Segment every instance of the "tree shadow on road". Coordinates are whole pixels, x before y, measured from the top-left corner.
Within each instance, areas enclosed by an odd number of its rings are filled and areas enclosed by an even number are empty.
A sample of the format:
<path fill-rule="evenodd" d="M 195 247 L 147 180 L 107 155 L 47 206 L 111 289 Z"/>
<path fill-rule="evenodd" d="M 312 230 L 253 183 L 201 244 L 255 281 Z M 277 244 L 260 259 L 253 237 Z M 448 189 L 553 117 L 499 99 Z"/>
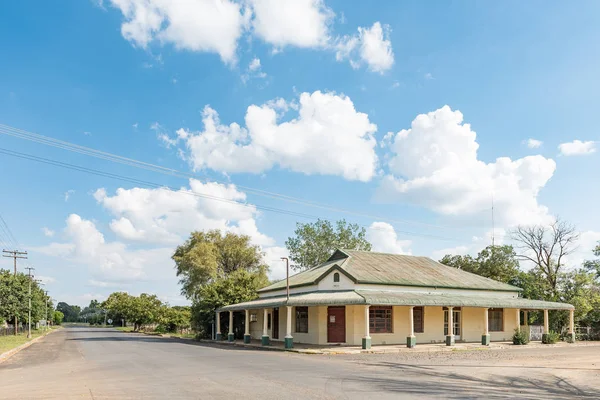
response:
<path fill-rule="evenodd" d="M 394 369 L 394 373 L 383 374 L 366 368 L 364 375 L 345 378 L 345 384 L 357 383 L 359 386 L 366 385 L 378 387 L 384 392 L 389 392 L 407 395 L 422 395 L 426 397 L 462 398 L 510 398 L 547 399 L 600 398 L 600 390 L 589 387 L 579 387 L 565 378 L 550 374 L 533 376 L 526 373 L 522 376 L 517 376 L 519 372 L 528 367 L 513 367 L 510 376 L 496 374 L 485 377 L 469 375 L 449 370 L 464 366 L 426 366 L 390 363 L 389 362 L 365 364 L 374 367 L 388 367 Z"/>

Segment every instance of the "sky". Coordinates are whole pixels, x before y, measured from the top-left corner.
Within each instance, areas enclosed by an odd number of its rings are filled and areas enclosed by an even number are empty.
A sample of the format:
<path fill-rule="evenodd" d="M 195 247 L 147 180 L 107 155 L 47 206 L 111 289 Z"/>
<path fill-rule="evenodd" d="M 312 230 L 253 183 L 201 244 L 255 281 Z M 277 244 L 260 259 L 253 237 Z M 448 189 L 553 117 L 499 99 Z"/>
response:
<path fill-rule="evenodd" d="M 508 232 L 519 224 L 548 224 L 558 215 L 576 226 L 580 233 L 579 250 L 568 261 L 571 269 L 592 256 L 591 250 L 600 238 L 600 214 L 596 212 L 600 193 L 597 110 L 600 106 L 599 2 L 520 1 L 490 2 L 386 1 L 296 0 L 68 0 L 57 2 L 22 1 L 0 3 L 0 213 L 7 225 L 0 232 L 0 246 L 29 251 L 20 269 L 32 264 L 55 300 L 84 305 L 118 290 L 153 293 L 172 305 L 188 303 L 180 294 L 171 254 L 195 230 L 218 229 L 247 235 L 262 249 L 272 280 L 284 277 L 285 242 L 299 223 L 344 219 L 365 228 L 374 250 L 440 258 L 445 254 L 474 254 L 492 242 L 510 244 Z M 114 155 L 145 163 L 115 162 Z M 12 260 L 3 257 L 0 268 L 12 268 Z"/>

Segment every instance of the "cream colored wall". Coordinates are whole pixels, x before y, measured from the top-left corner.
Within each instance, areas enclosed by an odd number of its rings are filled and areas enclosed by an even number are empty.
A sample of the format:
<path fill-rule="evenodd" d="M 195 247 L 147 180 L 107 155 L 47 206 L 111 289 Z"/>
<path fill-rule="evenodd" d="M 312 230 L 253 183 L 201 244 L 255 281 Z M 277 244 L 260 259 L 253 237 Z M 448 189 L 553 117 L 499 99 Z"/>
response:
<path fill-rule="evenodd" d="M 292 334 L 295 343 L 320 344 L 327 344 L 327 306 L 319 306 L 317 307 L 308 307 L 309 319 L 308 333 L 301 333 L 295 332 L 295 307 L 292 307 Z M 393 306 L 393 333 L 370 333 L 373 345 L 390 344 L 406 344 L 406 338 L 409 334 L 409 306 Z M 444 315 L 442 307 L 424 307 L 424 333 L 415 333 L 417 344 L 440 343 L 446 341 L 443 330 L 444 324 Z M 463 307 L 461 311 L 461 341 L 470 342 L 480 342 L 484 329 L 484 308 Z M 361 345 L 365 330 L 364 305 L 347 305 L 346 310 L 346 344 L 356 346 Z M 504 330 L 500 332 L 490 332 L 492 341 L 510 341 L 517 325 L 517 309 L 504 309 Z M 250 323 L 250 332 L 253 339 L 260 339 L 263 332 L 263 310 L 250 310 L 257 313 L 257 322 Z M 286 332 L 287 307 L 280 307 L 279 342 L 284 339 Z M 268 334 L 272 339 L 272 330 L 268 330 Z M 273 313 L 271 308 L 268 313 Z"/>
<path fill-rule="evenodd" d="M 341 272 L 334 270 L 322 279 L 318 284 L 318 290 L 322 291 L 345 290 L 354 290 L 355 286 L 354 282 Z M 334 282 L 334 274 L 339 272 L 340 278 L 339 282 Z"/>

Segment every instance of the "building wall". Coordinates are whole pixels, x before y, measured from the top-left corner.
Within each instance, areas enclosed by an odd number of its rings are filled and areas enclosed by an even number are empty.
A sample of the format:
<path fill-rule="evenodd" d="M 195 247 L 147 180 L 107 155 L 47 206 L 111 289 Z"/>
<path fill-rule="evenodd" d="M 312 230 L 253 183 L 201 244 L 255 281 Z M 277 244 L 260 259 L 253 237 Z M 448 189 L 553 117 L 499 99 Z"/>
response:
<path fill-rule="evenodd" d="M 327 306 L 320 306 L 316 307 L 308 307 L 309 320 L 308 325 L 308 333 L 301 333 L 295 332 L 295 307 L 292 307 L 292 334 L 295 343 L 320 344 L 327 344 Z M 392 310 L 393 324 L 393 333 L 370 333 L 373 345 L 398 344 L 406 344 L 406 338 L 409 334 L 409 306 L 393 306 Z M 444 330 L 444 313 L 442 307 L 424 307 L 424 333 L 415 333 L 417 344 L 441 343 L 445 341 Z M 461 312 L 461 341 L 468 342 L 480 342 L 484 329 L 484 308 L 462 307 Z M 361 345 L 365 330 L 364 305 L 346 305 L 346 344 L 357 346 Z M 517 309 L 504 309 L 503 318 L 503 332 L 490 332 L 492 341 L 510 341 L 517 326 Z M 257 315 L 257 321 L 250 324 L 250 332 L 253 339 L 260 339 L 263 332 L 263 310 L 253 310 Z M 279 339 L 272 339 L 283 341 L 286 333 L 286 327 L 287 307 L 281 307 L 279 321 Z M 267 333 L 272 338 L 272 328 Z M 274 312 L 270 308 L 269 313 Z"/>

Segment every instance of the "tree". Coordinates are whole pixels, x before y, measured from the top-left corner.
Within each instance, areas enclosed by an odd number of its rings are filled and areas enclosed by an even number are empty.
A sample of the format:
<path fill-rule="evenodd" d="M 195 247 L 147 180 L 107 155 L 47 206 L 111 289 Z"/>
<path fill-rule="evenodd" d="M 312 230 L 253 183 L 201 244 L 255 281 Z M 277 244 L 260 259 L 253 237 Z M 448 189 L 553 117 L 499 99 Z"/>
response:
<path fill-rule="evenodd" d="M 132 297 L 125 292 L 115 292 L 110 294 L 108 298 L 102 303 L 102 308 L 108 311 L 108 317 L 115 321 L 115 322 L 123 320 L 125 322 L 129 321 L 132 314 L 130 310 L 131 308 Z"/>
<path fill-rule="evenodd" d="M 62 312 L 64 316 L 64 322 L 77 322 L 79 319 L 81 308 L 75 305 L 70 305 L 65 302 L 59 302 L 56 307 L 57 310 Z"/>
<path fill-rule="evenodd" d="M 469 255 L 445 255 L 440 261 L 440 263 L 482 276 L 502 282 L 507 283 L 517 278 L 520 272 L 519 265 L 516 255 L 512 246 L 506 245 L 502 246 L 488 246 L 479 253 L 475 259 Z"/>
<path fill-rule="evenodd" d="M 138 297 L 131 296 L 129 303 L 129 318 L 134 324 L 134 330 L 137 331 L 144 325 L 154 323 L 157 321 L 162 302 L 158 299 L 156 295 L 151 295 L 143 293 Z"/>
<path fill-rule="evenodd" d="M 191 311 L 190 307 L 170 307 L 164 304 L 159 311 L 157 321 L 159 324 L 158 330 L 163 330 L 169 332 L 179 332 L 189 328 L 191 324 Z"/>
<path fill-rule="evenodd" d="M 337 221 L 334 227 L 330 221 L 320 219 L 313 223 L 297 223 L 294 237 L 289 237 L 285 244 L 290 253 L 290 257 L 293 262 L 291 268 L 295 270 L 302 270 L 316 266 L 326 261 L 335 249 L 345 249 L 371 251 L 371 245 L 366 238 L 366 230 L 358 225 L 349 223 L 344 220 Z"/>
<path fill-rule="evenodd" d="M 251 244 L 250 236 L 228 233 L 222 235 L 218 229 L 206 232 L 193 232 L 185 243 L 177 248 L 172 258 L 176 262 L 177 275 L 180 279 L 183 294 L 190 299 L 194 299 L 202 286 L 226 277 L 237 270 L 241 270 L 266 276 L 268 267 L 264 264 L 262 254 L 259 247 Z"/>
<path fill-rule="evenodd" d="M 54 324 L 56 325 L 60 325 L 63 321 L 64 315 L 61 311 L 56 310 L 53 312 L 53 316 L 52 319 Z"/>
<path fill-rule="evenodd" d="M 576 243 L 579 237 L 574 226 L 556 217 L 556 220 L 548 226 L 539 225 L 529 226 L 519 226 L 511 232 L 511 237 L 517 243 L 517 247 L 519 251 L 518 258 L 532 262 L 535 268 L 539 269 L 547 282 L 554 298 L 558 297 L 558 280 L 564 266 L 564 258 L 576 250 Z"/>
<path fill-rule="evenodd" d="M 31 315 L 32 323 L 42 320 L 45 315 L 45 303 L 47 296 L 36 281 L 31 279 L 28 275 L 21 273 L 14 274 L 7 270 L 0 270 L 0 319 L 13 323 L 16 316 L 21 323 L 27 323 L 29 318 L 29 286 L 31 283 Z"/>
<path fill-rule="evenodd" d="M 584 262 L 584 267 L 590 272 L 595 273 L 597 278 L 600 278 L 600 259 L 595 259 L 597 260 L 588 260 Z M 598 242 L 598 243 L 594 249 L 593 252 L 595 256 L 600 257 L 600 242 Z"/>

